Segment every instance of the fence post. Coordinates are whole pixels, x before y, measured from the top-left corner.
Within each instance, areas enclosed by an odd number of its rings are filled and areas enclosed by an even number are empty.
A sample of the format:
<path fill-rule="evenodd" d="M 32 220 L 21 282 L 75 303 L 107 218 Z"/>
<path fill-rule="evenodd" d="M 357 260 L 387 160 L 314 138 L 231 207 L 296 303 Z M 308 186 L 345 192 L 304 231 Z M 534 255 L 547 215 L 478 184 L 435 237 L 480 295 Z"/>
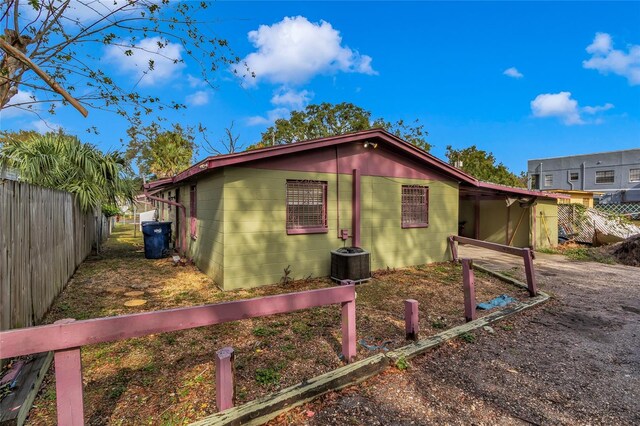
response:
<path fill-rule="evenodd" d="M 82 377 L 81 354 L 80 347 L 54 351 L 55 376 L 56 386 L 57 420 L 59 425 L 84 425 Z M 63 324 L 74 322 L 74 319 L 64 319 L 55 322 L 54 324 Z"/>
<path fill-rule="evenodd" d="M 537 287 L 534 269 L 533 260 L 533 253 L 530 248 L 525 248 L 523 252 L 524 265 L 527 282 L 528 290 L 531 297 L 537 296 Z"/>
<path fill-rule="evenodd" d="M 465 314 L 465 318 L 467 322 L 477 319 L 475 301 L 475 281 L 472 260 L 470 259 L 461 259 L 463 270 L 464 303 Z"/>
<path fill-rule="evenodd" d="M 216 377 L 216 402 L 218 411 L 222 411 L 233 407 L 235 398 L 234 375 L 233 367 L 234 361 L 234 350 L 230 347 L 226 347 L 217 351 L 215 357 Z"/>
<path fill-rule="evenodd" d="M 408 299 L 404 301 L 405 313 L 405 324 L 406 340 L 417 340 L 419 332 L 419 320 L 418 301 L 412 299 Z"/>
<path fill-rule="evenodd" d="M 457 248 L 453 236 L 449 236 L 448 239 L 453 263 L 458 261 L 458 257 Z"/>
<path fill-rule="evenodd" d="M 355 286 L 353 286 L 354 298 L 350 301 L 342 303 L 341 311 L 342 321 L 342 354 L 346 363 L 350 363 L 354 361 L 356 357 L 356 326 L 355 295 Z"/>

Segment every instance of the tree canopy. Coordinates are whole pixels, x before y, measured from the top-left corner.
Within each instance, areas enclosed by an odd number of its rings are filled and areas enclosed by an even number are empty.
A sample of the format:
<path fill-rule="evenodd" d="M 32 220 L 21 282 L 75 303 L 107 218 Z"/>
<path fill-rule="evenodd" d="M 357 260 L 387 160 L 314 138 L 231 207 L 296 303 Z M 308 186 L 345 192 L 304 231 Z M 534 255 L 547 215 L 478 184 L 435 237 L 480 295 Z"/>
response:
<path fill-rule="evenodd" d="M 430 149 L 430 144 L 425 139 L 428 133 L 417 119 L 412 124 L 408 124 L 401 120 L 392 123 L 381 118 L 371 119 L 371 112 L 351 103 L 342 103 L 336 104 L 323 103 L 308 105 L 303 111 L 292 111 L 288 119 L 283 118 L 276 120 L 274 124 L 262 133 L 260 142 L 247 148 L 252 149 L 285 144 L 306 140 L 338 135 L 380 127 L 409 142 L 427 151 Z"/>
<path fill-rule="evenodd" d="M 450 145 L 446 147 L 446 156 L 449 163 L 480 180 L 505 185 L 519 187 L 526 187 L 525 181 L 522 175 L 518 176 L 512 172 L 501 162 L 497 163 L 495 156 L 491 153 L 483 150 L 479 150 L 475 145 L 462 149 L 454 149 Z"/>
<path fill-rule="evenodd" d="M 151 177 L 161 178 L 174 175 L 191 166 L 196 147 L 194 140 L 194 130 L 191 126 L 183 128 L 180 124 L 173 124 L 172 129 L 164 130 L 155 122 L 150 125 L 143 127 L 130 127 L 127 132 L 130 138 L 125 158 L 135 161 L 141 175 Z"/>
<path fill-rule="evenodd" d="M 0 166 L 5 166 L 16 171 L 20 180 L 39 186 L 66 191 L 75 195 L 82 209 L 86 211 L 101 205 L 117 205 L 118 201 L 133 199 L 134 188 L 129 176 L 127 163 L 120 152 L 103 153 L 93 145 L 82 142 L 76 137 L 59 132 L 33 135 L 26 140 L 13 139 L 10 134 L 5 134 L 0 150 Z"/>
<path fill-rule="evenodd" d="M 71 103 L 78 109 L 95 108 L 116 112 L 138 125 L 141 116 L 167 108 L 179 109 L 185 106 L 173 100 L 144 94 L 139 89 L 144 78 L 152 76 L 160 64 L 182 66 L 186 58 L 200 66 L 202 80 L 212 86 L 210 79 L 219 66 L 240 62 L 229 49 L 227 41 L 214 35 L 213 23 L 201 20 L 202 12 L 208 8 L 208 2 L 172 2 L 168 0 L 5 0 L 0 8 L 0 17 L 4 28 L 0 40 L 0 108 L 11 107 L 41 112 L 38 106 L 43 104 L 50 105 L 49 111 L 53 113 L 57 105 Z M 139 80 L 120 84 L 99 65 L 101 59 L 112 54 L 126 65 L 127 61 L 140 67 Z"/>

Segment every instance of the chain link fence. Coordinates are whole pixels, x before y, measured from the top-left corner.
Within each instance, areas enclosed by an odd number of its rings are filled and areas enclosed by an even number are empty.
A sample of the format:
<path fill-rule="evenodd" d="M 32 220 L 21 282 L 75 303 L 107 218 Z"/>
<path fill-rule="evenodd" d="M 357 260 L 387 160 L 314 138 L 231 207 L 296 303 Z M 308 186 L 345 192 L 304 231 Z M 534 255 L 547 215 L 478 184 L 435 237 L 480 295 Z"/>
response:
<path fill-rule="evenodd" d="M 630 203 L 608 204 L 599 204 L 594 207 L 598 210 L 607 213 L 621 215 L 625 216 L 633 220 L 640 220 L 640 202 L 638 203 Z"/>
<path fill-rule="evenodd" d="M 558 218 L 559 236 L 561 240 L 572 240 L 579 243 L 596 244 L 604 244 L 622 240 L 636 234 L 640 233 L 640 228 L 621 218 L 621 213 L 605 212 L 599 208 L 595 209 L 590 209 L 578 204 L 562 204 L 558 206 Z"/>

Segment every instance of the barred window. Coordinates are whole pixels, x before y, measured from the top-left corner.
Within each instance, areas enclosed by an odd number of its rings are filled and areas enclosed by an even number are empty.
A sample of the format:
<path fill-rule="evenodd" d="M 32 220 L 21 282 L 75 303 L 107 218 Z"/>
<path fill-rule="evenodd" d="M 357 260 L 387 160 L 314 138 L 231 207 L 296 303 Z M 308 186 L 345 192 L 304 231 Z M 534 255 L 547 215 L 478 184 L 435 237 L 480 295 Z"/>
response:
<path fill-rule="evenodd" d="M 423 227 L 428 227 L 429 188 L 425 186 L 407 185 L 402 185 L 402 228 Z"/>
<path fill-rule="evenodd" d="M 630 169 L 629 174 L 629 181 L 632 182 L 640 182 L 640 168 L 635 168 L 637 169 Z"/>
<path fill-rule="evenodd" d="M 570 181 L 577 181 L 579 178 L 579 173 L 577 172 L 570 172 Z"/>
<path fill-rule="evenodd" d="M 553 175 L 549 174 L 546 174 L 544 177 L 544 186 L 547 187 L 552 186 L 553 184 Z"/>
<path fill-rule="evenodd" d="M 614 183 L 614 177 L 615 175 L 614 170 L 608 170 L 604 171 L 596 171 L 595 174 L 595 183 L 597 184 L 601 184 Z"/>
<path fill-rule="evenodd" d="M 327 219 L 327 182 L 321 181 L 299 180 L 288 180 L 286 183 L 286 228 L 288 234 L 319 233 L 328 232 Z"/>

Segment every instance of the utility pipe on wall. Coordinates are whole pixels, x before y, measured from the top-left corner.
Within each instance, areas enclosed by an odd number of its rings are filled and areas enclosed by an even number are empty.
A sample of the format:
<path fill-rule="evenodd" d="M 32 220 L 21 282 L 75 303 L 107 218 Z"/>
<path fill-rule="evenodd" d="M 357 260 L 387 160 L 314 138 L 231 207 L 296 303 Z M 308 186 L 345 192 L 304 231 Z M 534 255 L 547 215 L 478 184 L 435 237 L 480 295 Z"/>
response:
<path fill-rule="evenodd" d="M 573 190 L 573 184 L 571 180 L 571 171 L 569 170 L 567 170 L 567 181 L 569 185 L 571 190 Z"/>
<path fill-rule="evenodd" d="M 360 195 L 361 191 L 361 186 L 360 173 L 359 169 L 353 169 L 353 195 L 352 206 L 353 210 L 352 215 L 352 240 L 353 246 L 360 247 L 360 237 L 361 215 L 361 199 Z"/>

